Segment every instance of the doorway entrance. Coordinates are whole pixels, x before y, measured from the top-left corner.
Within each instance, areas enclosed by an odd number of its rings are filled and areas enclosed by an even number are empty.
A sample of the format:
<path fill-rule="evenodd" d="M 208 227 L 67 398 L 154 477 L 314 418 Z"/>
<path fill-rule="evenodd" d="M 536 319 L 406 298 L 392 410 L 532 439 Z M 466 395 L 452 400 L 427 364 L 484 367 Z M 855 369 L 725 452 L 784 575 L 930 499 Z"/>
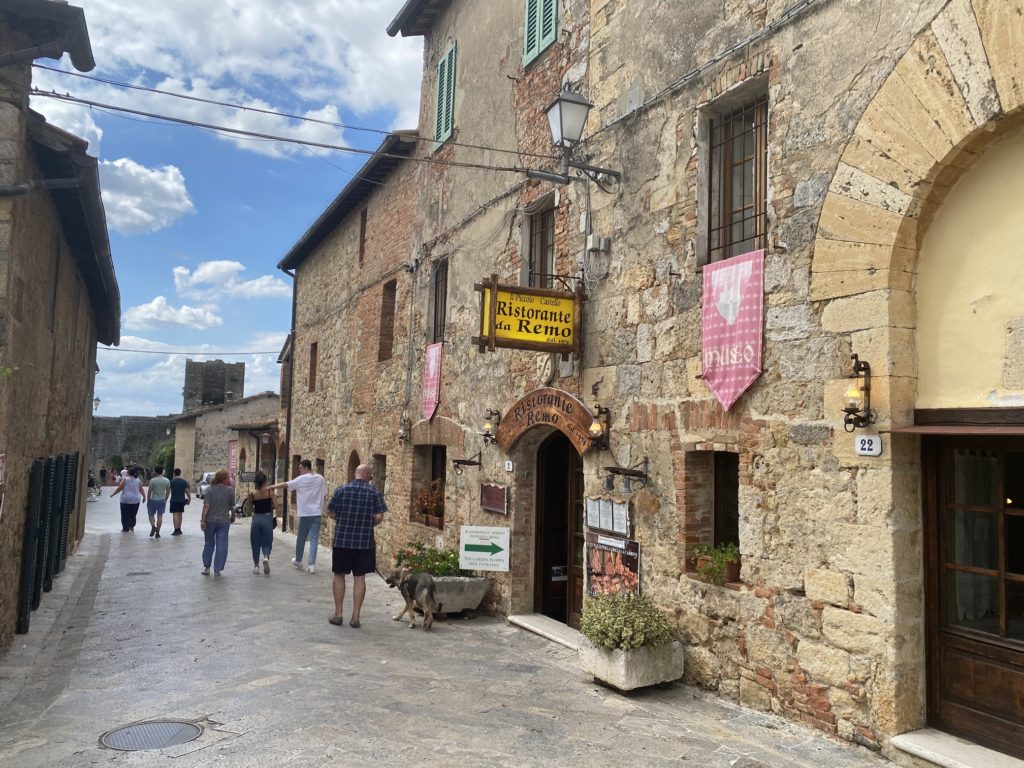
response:
<path fill-rule="evenodd" d="M 957 437 L 925 438 L 923 446 L 927 547 L 928 675 L 929 719 L 936 727 L 1024 759 L 1024 437 Z"/>
<path fill-rule="evenodd" d="M 560 432 L 555 432 L 540 445 L 537 452 L 536 539 L 534 611 L 579 629 L 582 606 L 584 570 L 583 498 L 583 467 L 581 457 L 567 437 Z"/>

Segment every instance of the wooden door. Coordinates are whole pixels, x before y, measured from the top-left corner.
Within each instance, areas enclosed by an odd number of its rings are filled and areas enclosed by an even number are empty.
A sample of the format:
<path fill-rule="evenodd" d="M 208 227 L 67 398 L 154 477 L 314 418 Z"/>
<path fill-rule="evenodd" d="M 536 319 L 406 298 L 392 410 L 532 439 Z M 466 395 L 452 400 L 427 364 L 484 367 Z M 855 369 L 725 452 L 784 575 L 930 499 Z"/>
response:
<path fill-rule="evenodd" d="M 569 440 L 559 431 L 544 440 L 537 453 L 537 529 L 535 583 L 535 611 L 578 628 L 582 606 L 584 553 L 583 534 L 582 461 Z"/>
<path fill-rule="evenodd" d="M 928 545 L 928 664 L 929 720 L 937 727 L 1017 757 L 1024 757 L 1024 438 L 956 438 L 927 439 L 924 445 L 925 497 Z"/>

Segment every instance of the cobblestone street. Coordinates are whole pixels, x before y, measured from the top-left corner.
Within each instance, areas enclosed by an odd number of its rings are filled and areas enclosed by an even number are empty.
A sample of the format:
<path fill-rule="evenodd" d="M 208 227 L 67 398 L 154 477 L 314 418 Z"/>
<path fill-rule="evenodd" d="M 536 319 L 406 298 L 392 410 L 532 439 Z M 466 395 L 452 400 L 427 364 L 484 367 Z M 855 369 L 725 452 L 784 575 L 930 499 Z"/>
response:
<path fill-rule="evenodd" d="M 0 665 L 0 764 L 12 766 L 174 765 L 178 768 L 207 765 L 304 767 L 365 765 L 510 766 L 827 766 L 839 768 L 888 764 L 878 756 L 775 717 L 738 708 L 683 684 L 623 697 L 586 679 L 570 650 L 493 618 L 448 618 L 426 634 L 390 620 L 399 600 L 376 576 L 369 579 L 361 629 L 335 627 L 326 622 L 331 609 L 329 552 L 322 547 L 316 575 L 292 569 L 293 535 L 276 536 L 271 576 L 252 575 L 247 520 L 232 529 L 228 566 L 222 579 L 201 576 L 198 501 L 185 514 L 184 536 L 150 539 L 144 513 L 135 534 L 120 533 L 117 500 L 105 497 L 89 506 L 88 530 L 81 549 L 32 617 L 31 633 L 19 637 Z M 204 730 L 196 741 L 155 751 L 122 752 L 99 744 L 103 733 L 136 721 L 174 718 L 199 724 Z"/>

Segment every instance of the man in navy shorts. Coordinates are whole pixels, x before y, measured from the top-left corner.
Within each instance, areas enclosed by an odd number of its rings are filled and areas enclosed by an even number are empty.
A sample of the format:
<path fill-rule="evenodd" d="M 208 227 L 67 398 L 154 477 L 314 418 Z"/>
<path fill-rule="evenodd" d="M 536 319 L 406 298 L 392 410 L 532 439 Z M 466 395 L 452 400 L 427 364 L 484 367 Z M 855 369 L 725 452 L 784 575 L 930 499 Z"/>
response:
<path fill-rule="evenodd" d="M 368 482 L 373 477 L 371 465 L 362 464 L 357 467 L 354 478 L 351 482 L 336 489 L 328 505 L 328 516 L 335 522 L 332 557 L 334 613 L 329 620 L 332 625 L 340 626 L 344 625 L 343 606 L 346 589 L 346 575 L 351 573 L 353 577 L 353 606 L 349 625 L 354 628 L 360 627 L 360 611 L 365 595 L 365 574 L 375 571 L 375 545 L 373 528 L 382 521 L 387 508 L 381 493 Z"/>
<path fill-rule="evenodd" d="M 174 526 L 173 536 L 178 536 L 182 535 L 181 525 L 182 523 L 182 514 L 187 504 L 189 504 L 191 499 L 189 482 L 181 477 L 181 469 L 175 468 L 173 471 L 173 478 L 170 482 L 170 512 L 172 513 Z"/>

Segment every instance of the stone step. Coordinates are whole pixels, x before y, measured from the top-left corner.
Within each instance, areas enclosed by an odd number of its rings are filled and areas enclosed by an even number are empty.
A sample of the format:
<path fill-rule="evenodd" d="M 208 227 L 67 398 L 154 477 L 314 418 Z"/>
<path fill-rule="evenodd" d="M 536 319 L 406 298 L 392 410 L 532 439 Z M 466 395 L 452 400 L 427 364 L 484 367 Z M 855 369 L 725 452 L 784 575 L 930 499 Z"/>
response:
<path fill-rule="evenodd" d="M 892 755 L 894 761 L 909 768 L 929 768 L 934 765 L 943 768 L 1024 768 L 1024 761 L 935 729 L 927 728 L 893 737 L 888 744 L 899 752 Z"/>

